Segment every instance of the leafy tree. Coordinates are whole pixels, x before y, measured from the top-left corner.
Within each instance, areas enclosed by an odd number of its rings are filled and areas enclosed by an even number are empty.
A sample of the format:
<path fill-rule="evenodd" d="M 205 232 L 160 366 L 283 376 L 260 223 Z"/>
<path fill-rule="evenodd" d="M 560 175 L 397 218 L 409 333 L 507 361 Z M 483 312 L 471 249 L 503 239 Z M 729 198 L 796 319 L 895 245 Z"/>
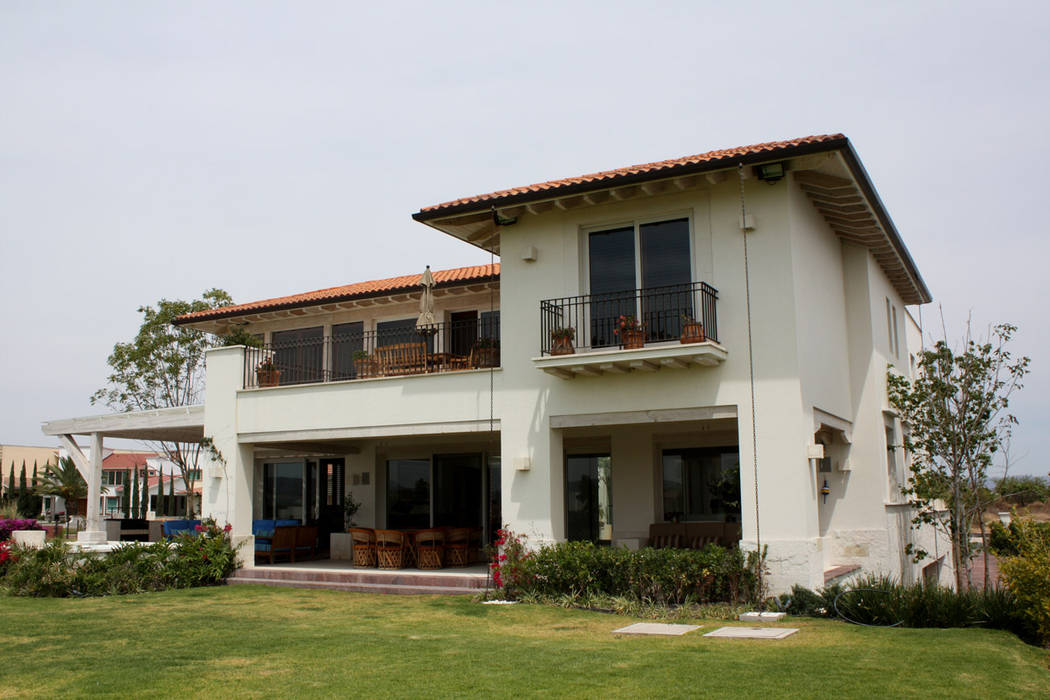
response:
<path fill-rule="evenodd" d="M 203 401 L 204 381 L 204 352 L 222 341 L 201 331 L 171 325 L 175 318 L 184 314 L 232 305 L 232 298 L 224 290 L 212 289 L 205 292 L 200 299 L 190 301 L 161 299 L 155 306 L 142 306 L 137 310 L 144 316 L 136 337 L 131 342 L 117 343 L 108 359 L 112 371 L 107 380 L 107 385 L 92 396 L 92 403 L 100 402 L 116 410 L 137 411 L 199 404 Z M 151 444 L 151 448 L 162 453 L 177 466 L 188 493 L 192 493 L 200 463 L 200 443 L 161 442 Z M 188 505 L 187 517 L 192 517 L 192 505 Z"/>
<path fill-rule="evenodd" d="M 62 457 L 57 465 L 47 464 L 38 490 L 41 494 L 61 497 L 66 503 L 66 534 L 68 537 L 70 515 L 78 515 L 78 500 L 87 497 L 88 486 L 71 457 Z"/>
<path fill-rule="evenodd" d="M 944 528 L 952 541 L 952 555 L 958 590 L 965 590 L 972 583 L 970 531 L 976 523 L 984 542 L 985 530 L 981 516 L 989 504 L 984 487 L 993 457 L 1009 438 L 1017 419 L 1007 412 L 1010 394 L 1021 388 L 1030 361 L 1028 357 L 1014 358 L 1006 347 L 1017 327 L 1002 323 L 994 327 L 988 340 L 983 342 L 974 341 L 968 324 L 962 350 L 954 351 L 944 339 L 918 356 L 916 376 L 910 380 L 891 371 L 888 375 L 889 400 L 897 409 L 905 426 L 904 445 L 911 457 L 911 476 L 906 490 L 916 507 L 913 525 L 929 524 Z M 947 505 L 947 522 L 938 516 L 941 501 Z M 927 553 L 917 548 L 911 551 L 919 560 Z"/>
<path fill-rule="evenodd" d="M 1043 501 L 1050 500 L 1050 483 L 1045 479 L 1035 476 L 1003 476 L 996 485 L 996 492 L 1002 499 L 1019 506 L 1025 506 L 1036 501 Z"/>

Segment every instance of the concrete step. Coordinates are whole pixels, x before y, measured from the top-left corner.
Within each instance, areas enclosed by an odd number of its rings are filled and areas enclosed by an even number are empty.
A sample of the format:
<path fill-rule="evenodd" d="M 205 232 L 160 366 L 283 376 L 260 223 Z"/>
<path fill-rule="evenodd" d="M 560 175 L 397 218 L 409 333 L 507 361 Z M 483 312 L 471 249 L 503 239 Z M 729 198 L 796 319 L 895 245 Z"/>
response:
<path fill-rule="evenodd" d="M 488 577 L 484 574 L 451 572 L 441 574 L 437 573 L 400 570 L 387 571 L 373 570 L 324 570 L 305 568 L 267 567 L 257 567 L 248 569 L 239 569 L 226 581 L 231 584 L 252 584 L 396 594 L 473 594 L 485 589 Z"/>

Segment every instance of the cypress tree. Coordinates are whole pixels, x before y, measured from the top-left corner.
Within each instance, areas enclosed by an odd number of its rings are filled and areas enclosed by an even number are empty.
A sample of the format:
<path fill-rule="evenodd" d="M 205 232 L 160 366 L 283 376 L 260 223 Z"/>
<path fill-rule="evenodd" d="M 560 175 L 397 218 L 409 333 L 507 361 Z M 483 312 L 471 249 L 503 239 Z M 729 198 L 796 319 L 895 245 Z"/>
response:
<path fill-rule="evenodd" d="M 15 483 L 15 465 L 13 459 L 12 461 L 10 471 L 9 482 L 6 497 L 8 501 L 14 500 L 16 496 Z"/>
<path fill-rule="evenodd" d="M 131 502 L 131 481 L 132 474 L 130 469 L 126 469 L 124 473 L 122 495 L 122 510 L 124 514 L 124 518 L 130 518 Z"/>
<path fill-rule="evenodd" d="M 141 519 L 146 519 L 149 505 L 149 495 L 148 476 L 149 472 L 148 467 L 144 467 L 142 476 L 141 499 L 139 511 Z"/>
<path fill-rule="evenodd" d="M 35 491 L 38 485 L 38 465 L 35 459 L 32 475 L 32 489 Z"/>
<path fill-rule="evenodd" d="M 175 473 L 173 470 L 169 482 L 168 505 L 170 515 L 177 515 L 175 489 Z"/>
<path fill-rule="evenodd" d="M 131 496 L 129 511 L 129 518 L 137 517 L 138 504 L 139 500 L 139 488 L 138 469 L 136 465 L 134 471 L 134 475 L 131 484 L 132 495 Z"/>
<path fill-rule="evenodd" d="M 29 493 L 28 492 L 27 471 L 25 460 L 23 462 L 19 478 L 19 498 Z"/>

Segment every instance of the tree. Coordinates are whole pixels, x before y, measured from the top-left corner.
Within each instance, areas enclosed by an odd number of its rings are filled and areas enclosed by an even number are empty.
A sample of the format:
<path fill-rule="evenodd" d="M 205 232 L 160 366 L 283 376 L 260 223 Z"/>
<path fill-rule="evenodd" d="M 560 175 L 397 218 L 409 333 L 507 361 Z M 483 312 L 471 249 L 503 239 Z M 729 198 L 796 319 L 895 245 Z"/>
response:
<path fill-rule="evenodd" d="M 25 462 L 23 461 L 19 484 L 19 492 L 17 500 L 17 509 L 20 515 L 25 518 L 34 518 L 39 516 L 41 505 L 41 497 L 35 493 L 36 477 L 36 465 L 34 464 L 32 489 L 27 479 L 27 471 Z"/>
<path fill-rule="evenodd" d="M 131 485 L 132 473 L 130 469 L 125 469 L 122 486 L 122 511 L 124 515 L 124 518 L 131 518 Z"/>
<path fill-rule="evenodd" d="M 148 477 L 149 471 L 148 466 L 144 466 L 142 477 L 142 483 L 140 491 L 139 518 L 142 519 L 146 519 L 148 514 L 149 496 Z"/>
<path fill-rule="evenodd" d="M 12 459 L 8 487 L 6 493 L 6 500 L 9 502 L 13 502 L 16 497 L 15 480 L 15 467 L 14 462 Z"/>
<path fill-rule="evenodd" d="M 968 322 L 962 350 L 954 352 L 945 340 L 938 340 L 932 349 L 924 350 L 917 359 L 917 370 L 912 380 L 890 371 L 888 375 L 889 398 L 905 426 L 903 443 L 911 458 L 911 475 L 906 490 L 916 508 L 913 525 L 931 524 L 945 529 L 952 542 L 952 556 L 958 590 L 965 590 L 972 583 L 970 533 L 975 523 L 985 541 L 985 528 L 981 516 L 990 503 L 990 493 L 984 487 L 993 457 L 1009 439 L 1016 418 L 1007 412 L 1010 394 L 1021 388 L 1030 360 L 1026 357 L 1014 359 L 1006 347 L 1017 327 L 1008 324 L 995 325 L 987 341 L 975 342 Z M 939 501 L 946 504 L 948 514 L 946 524 L 937 514 Z M 920 560 L 927 553 L 914 547 L 911 552 Z"/>
<path fill-rule="evenodd" d="M 47 464 L 38 490 L 41 494 L 61 497 L 66 503 L 66 534 L 68 537 L 70 516 L 78 514 L 78 500 L 87 497 L 87 484 L 73 461 L 70 457 L 62 457 L 57 465 Z"/>
<path fill-rule="evenodd" d="M 138 307 L 143 319 L 136 337 L 129 343 L 117 343 L 107 361 L 111 368 L 106 387 L 97 391 L 92 397 L 92 403 L 100 402 L 118 411 L 137 411 L 199 404 L 203 401 L 204 381 L 204 353 L 209 348 L 221 344 L 222 340 L 197 330 L 171 325 L 175 318 L 184 314 L 232 305 L 232 298 L 224 290 L 212 289 L 205 292 L 201 299 L 190 301 L 161 299 L 156 306 Z M 193 492 L 199 465 L 201 444 L 196 443 L 162 442 L 151 444 L 151 448 L 164 454 L 180 471 L 187 493 Z M 192 517 L 192 505 L 188 505 L 187 517 Z"/>

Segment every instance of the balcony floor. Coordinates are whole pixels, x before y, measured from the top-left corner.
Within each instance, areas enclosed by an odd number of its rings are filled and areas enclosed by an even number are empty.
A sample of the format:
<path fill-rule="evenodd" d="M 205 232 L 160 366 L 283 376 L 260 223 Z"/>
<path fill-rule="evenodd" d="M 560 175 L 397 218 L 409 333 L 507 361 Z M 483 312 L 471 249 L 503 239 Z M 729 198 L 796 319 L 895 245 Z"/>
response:
<path fill-rule="evenodd" d="M 684 369 L 694 366 L 716 366 L 726 360 L 728 353 L 724 347 L 712 341 L 697 343 L 673 343 L 651 344 L 642 348 L 628 350 L 617 348 L 555 356 L 532 357 L 533 364 L 540 370 L 563 379 L 570 379 L 580 376 L 599 376 L 605 374 L 622 374 L 630 372 L 651 372 L 666 368 L 675 369 Z"/>

